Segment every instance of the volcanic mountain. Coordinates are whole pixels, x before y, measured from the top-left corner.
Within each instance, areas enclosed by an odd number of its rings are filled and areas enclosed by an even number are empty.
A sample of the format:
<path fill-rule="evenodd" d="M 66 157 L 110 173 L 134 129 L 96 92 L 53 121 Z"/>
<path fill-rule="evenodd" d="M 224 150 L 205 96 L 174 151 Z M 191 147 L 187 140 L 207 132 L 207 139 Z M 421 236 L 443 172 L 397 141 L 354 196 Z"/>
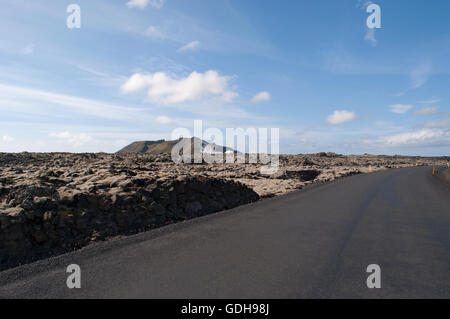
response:
<path fill-rule="evenodd" d="M 235 152 L 233 149 L 226 147 L 221 146 L 214 143 L 210 143 L 198 138 L 194 137 L 192 138 L 181 138 L 177 140 L 169 141 L 162 140 L 152 141 L 142 141 L 134 142 L 127 146 L 117 152 L 119 154 L 139 153 L 154 154 L 171 154 L 172 148 L 180 142 L 185 143 L 191 143 L 192 149 L 193 150 L 201 147 L 201 153 L 222 153 Z"/>

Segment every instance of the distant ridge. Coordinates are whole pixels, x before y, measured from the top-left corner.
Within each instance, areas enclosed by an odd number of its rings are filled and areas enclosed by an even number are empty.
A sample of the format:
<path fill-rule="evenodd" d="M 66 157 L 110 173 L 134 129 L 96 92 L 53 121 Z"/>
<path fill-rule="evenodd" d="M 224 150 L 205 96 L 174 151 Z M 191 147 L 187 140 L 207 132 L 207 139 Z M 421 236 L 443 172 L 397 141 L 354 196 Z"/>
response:
<path fill-rule="evenodd" d="M 130 144 L 125 147 L 117 152 L 118 153 L 146 153 L 149 149 L 149 147 L 153 146 L 156 144 L 160 144 L 166 142 L 163 140 L 160 140 L 156 141 L 137 141 Z"/>
<path fill-rule="evenodd" d="M 140 141 L 134 142 L 123 148 L 117 152 L 118 154 L 141 153 L 157 155 L 158 154 L 171 154 L 172 148 L 183 139 L 177 139 L 179 140 L 167 141 L 163 140 L 151 141 Z M 185 140 L 193 145 L 196 143 L 200 146 L 201 144 L 202 152 L 205 153 L 224 153 L 231 152 L 235 153 L 233 149 L 221 146 L 213 143 L 209 143 L 205 141 L 198 138 L 185 138 Z M 194 149 L 194 146 L 191 148 Z"/>

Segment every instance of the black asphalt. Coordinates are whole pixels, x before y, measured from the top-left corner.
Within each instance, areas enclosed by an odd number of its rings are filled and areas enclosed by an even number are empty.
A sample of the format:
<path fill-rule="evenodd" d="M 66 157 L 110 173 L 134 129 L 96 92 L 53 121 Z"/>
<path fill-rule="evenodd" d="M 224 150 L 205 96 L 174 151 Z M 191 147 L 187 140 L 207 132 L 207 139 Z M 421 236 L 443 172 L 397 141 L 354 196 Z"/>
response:
<path fill-rule="evenodd" d="M 9 298 L 272 298 L 450 298 L 450 187 L 432 176 L 429 166 L 392 170 L 350 177 L 331 183 L 213 215 L 152 231 L 129 238 L 95 245 L 73 253 L 8 270 L 0 273 L 0 297 Z M 77 263 L 81 268 L 81 289 L 68 289 L 66 285 L 66 266 Z M 378 264 L 381 268 L 381 289 L 368 289 L 366 267 L 371 264 Z"/>

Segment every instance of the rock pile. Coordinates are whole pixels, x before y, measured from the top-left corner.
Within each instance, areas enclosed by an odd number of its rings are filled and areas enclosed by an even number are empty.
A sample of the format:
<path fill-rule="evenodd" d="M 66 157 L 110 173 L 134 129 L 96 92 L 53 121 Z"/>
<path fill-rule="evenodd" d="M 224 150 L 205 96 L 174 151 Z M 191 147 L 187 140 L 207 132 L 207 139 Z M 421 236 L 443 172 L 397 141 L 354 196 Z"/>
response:
<path fill-rule="evenodd" d="M 154 180 L 150 178 L 125 177 L 125 175 L 105 179 L 83 190 L 69 187 L 56 188 L 45 184 L 55 184 L 55 177 L 50 178 L 47 174 L 46 182 L 37 186 L 22 185 L 17 187 L 8 188 L 2 187 L 0 194 L 12 208 L 6 210 L 0 216 L 0 269 L 73 250 L 85 246 L 93 241 L 103 240 L 120 235 L 129 235 L 168 224 L 197 217 L 256 201 L 260 198 L 255 192 L 240 183 L 204 177 L 183 177 L 172 180 Z"/>

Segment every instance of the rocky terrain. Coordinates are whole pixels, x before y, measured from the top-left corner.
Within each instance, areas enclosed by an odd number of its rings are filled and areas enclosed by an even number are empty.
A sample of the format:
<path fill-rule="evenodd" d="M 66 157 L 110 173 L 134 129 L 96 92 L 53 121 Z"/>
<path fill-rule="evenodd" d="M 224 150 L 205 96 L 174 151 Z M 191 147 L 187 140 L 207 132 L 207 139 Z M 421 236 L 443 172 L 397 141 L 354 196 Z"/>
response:
<path fill-rule="evenodd" d="M 174 164 L 168 154 L 155 155 L 142 153 L 132 154 L 40 154 L 35 153 L 5 154 L 0 153 L 0 269 L 6 268 L 80 248 L 93 242 L 136 233 L 168 224 L 228 209 L 264 198 L 275 196 L 303 188 L 313 183 L 330 181 L 340 177 L 386 169 L 422 165 L 446 165 L 448 158 L 432 158 L 373 156 L 343 156 L 332 153 L 322 153 L 310 155 L 288 155 L 280 157 L 280 169 L 275 175 L 261 175 L 260 170 L 261 164 Z"/>

